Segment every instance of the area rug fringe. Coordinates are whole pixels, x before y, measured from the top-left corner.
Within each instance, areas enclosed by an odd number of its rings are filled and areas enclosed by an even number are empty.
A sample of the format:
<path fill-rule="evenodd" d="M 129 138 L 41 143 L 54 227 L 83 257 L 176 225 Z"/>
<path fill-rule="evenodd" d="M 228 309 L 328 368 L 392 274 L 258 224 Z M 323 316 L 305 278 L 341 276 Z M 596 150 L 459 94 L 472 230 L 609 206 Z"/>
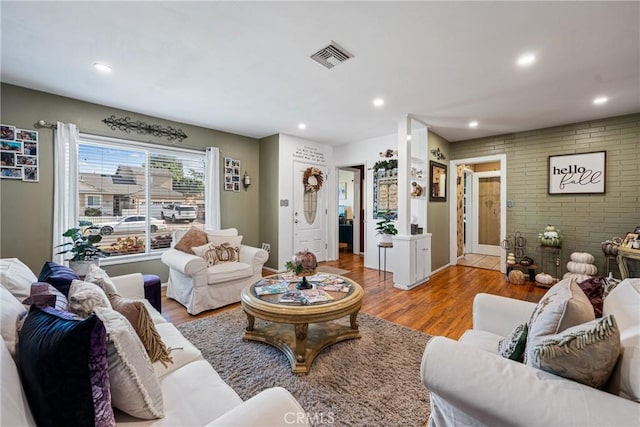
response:
<path fill-rule="evenodd" d="M 282 386 L 289 390 L 298 400 L 314 425 L 353 426 L 424 426 L 428 419 L 430 406 L 428 392 L 420 382 L 420 363 L 425 346 L 430 337 L 425 334 L 361 312 L 358 317 L 362 338 L 335 344 L 324 350 L 315 360 L 308 375 L 297 376 L 292 373 L 287 359 L 280 351 L 266 344 L 244 341 L 242 337 L 247 318 L 239 307 L 213 316 L 179 325 L 178 329 L 197 347 L 225 381 L 245 400 L 269 387 Z M 257 319 L 256 328 L 264 323 Z M 338 322 L 349 322 L 346 318 Z"/>

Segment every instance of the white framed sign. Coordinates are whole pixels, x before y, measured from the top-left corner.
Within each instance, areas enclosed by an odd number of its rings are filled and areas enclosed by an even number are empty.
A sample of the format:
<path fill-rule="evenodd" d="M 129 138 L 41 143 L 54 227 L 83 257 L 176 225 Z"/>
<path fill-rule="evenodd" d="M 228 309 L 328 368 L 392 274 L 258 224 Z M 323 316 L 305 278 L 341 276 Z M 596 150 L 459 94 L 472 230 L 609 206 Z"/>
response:
<path fill-rule="evenodd" d="M 548 190 L 549 194 L 582 194 L 605 193 L 605 177 L 606 151 L 600 151 L 589 153 L 549 156 L 549 167 Z"/>

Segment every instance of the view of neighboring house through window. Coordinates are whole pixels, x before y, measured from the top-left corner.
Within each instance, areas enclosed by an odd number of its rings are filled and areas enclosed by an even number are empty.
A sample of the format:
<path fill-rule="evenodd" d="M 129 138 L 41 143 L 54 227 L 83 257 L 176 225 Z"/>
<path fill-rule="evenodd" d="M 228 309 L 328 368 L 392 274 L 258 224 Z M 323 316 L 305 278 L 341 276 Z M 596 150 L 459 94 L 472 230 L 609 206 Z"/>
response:
<path fill-rule="evenodd" d="M 205 154 L 193 151 L 180 150 L 138 143 L 95 140 L 86 137 L 81 139 L 78 151 L 78 195 L 80 220 L 92 223 L 91 232 L 101 233 L 103 239 L 97 245 L 112 257 L 157 252 L 170 246 L 173 230 L 196 226 L 204 228 Z"/>

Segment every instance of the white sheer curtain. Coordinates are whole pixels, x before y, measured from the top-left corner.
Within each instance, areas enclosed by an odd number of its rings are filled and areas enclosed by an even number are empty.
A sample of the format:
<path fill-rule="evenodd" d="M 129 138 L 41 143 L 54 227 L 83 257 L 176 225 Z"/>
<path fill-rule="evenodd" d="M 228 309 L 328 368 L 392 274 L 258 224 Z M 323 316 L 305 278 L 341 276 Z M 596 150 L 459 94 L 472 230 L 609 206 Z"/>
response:
<path fill-rule="evenodd" d="M 61 264 L 65 263 L 63 255 L 55 255 L 62 249 L 55 247 L 65 242 L 62 233 L 70 228 L 77 227 L 79 219 L 78 184 L 78 155 L 79 133 L 76 125 L 58 122 L 54 142 L 54 194 L 53 253 L 52 260 Z"/>
<path fill-rule="evenodd" d="M 205 164 L 205 186 L 206 190 L 205 197 L 205 229 L 212 230 L 219 230 L 221 226 L 220 221 L 220 177 L 219 168 L 220 162 L 219 149 L 216 147 L 209 147 L 206 149 Z"/>

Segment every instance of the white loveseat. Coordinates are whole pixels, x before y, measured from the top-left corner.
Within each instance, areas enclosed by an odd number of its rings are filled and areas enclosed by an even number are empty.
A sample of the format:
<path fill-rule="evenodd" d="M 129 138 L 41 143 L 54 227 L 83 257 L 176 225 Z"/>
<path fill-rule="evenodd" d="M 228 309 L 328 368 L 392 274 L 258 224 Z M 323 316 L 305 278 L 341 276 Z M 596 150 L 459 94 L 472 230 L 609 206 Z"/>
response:
<path fill-rule="evenodd" d="M 262 268 L 268 257 L 268 253 L 261 249 L 245 245 L 240 245 L 239 262 L 222 263 L 210 266 L 201 257 L 178 250 L 173 248 L 186 232 L 186 230 L 176 230 L 173 235 L 172 248 L 163 253 L 161 260 L 169 269 L 167 296 L 179 302 L 186 307 L 188 313 L 194 315 L 206 310 L 214 309 L 240 301 L 240 293 L 244 287 L 259 280 L 262 276 Z M 207 231 L 208 234 L 214 234 L 218 236 L 238 236 L 237 228 L 224 229 L 226 230 Z"/>
<path fill-rule="evenodd" d="M 639 426 L 640 420 L 640 279 L 627 279 L 619 284 L 604 300 L 604 315 L 613 314 L 620 332 L 621 352 L 615 369 L 605 390 L 600 390 L 497 355 L 499 341 L 510 334 L 518 325 L 528 321 L 537 304 L 488 294 L 479 294 L 474 298 L 473 313 L 473 329 L 468 331 L 458 341 L 436 336 L 427 343 L 423 357 L 421 371 L 422 382 L 430 392 L 431 406 L 430 427 L 468 425 L 501 426 Z"/>
<path fill-rule="evenodd" d="M 144 300 L 162 339 L 169 348 L 177 349 L 171 352 L 174 363 L 164 367 L 159 361 L 152 365 L 161 383 L 165 417 L 160 419 L 152 420 L 137 419 L 116 410 L 115 414 L 117 425 L 138 426 L 258 426 L 309 425 L 303 410 L 293 396 L 285 389 L 277 387 L 267 389 L 244 402 L 232 388 L 224 382 L 195 346 L 185 339 L 175 326 L 165 320 L 148 302 Z M 35 424 L 20 381 L 19 371 L 4 339 L 0 338 L 1 394 L 0 426 L 30 426 Z M 112 278 L 120 294 L 129 298 L 144 298 L 142 274 L 132 274 Z M 24 295 L 24 287 L 22 292 L 3 284 L 1 304 L 3 327 L 16 321 L 11 319 L 17 303 L 9 298 L 19 301 L 11 292 Z M 18 261 L 8 266 L 7 260 L 2 260 L 1 280 L 6 282 L 7 274 L 15 274 L 27 283 L 36 282 L 36 278 L 28 268 Z M 65 387 L 59 384 L 61 391 Z"/>

